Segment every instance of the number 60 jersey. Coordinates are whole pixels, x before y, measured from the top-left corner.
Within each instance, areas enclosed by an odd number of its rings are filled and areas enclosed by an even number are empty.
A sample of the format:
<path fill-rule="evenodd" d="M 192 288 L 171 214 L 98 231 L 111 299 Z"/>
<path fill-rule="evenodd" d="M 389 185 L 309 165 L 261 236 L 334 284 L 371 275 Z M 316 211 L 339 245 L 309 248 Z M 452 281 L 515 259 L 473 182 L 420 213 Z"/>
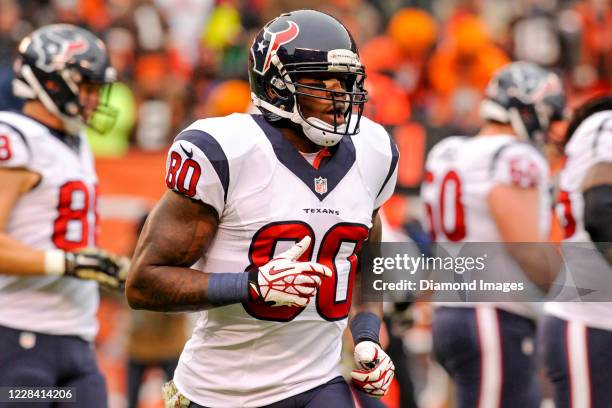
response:
<path fill-rule="evenodd" d="M 259 115 L 234 114 L 227 117 L 199 120 L 177 136 L 168 154 L 166 184 L 174 191 L 212 206 L 217 211 L 220 221 L 216 237 L 202 259 L 194 268 L 209 272 L 239 272 L 262 265 L 307 235 L 313 240 L 310 248 L 299 260 L 323 263 L 333 270 L 333 277 L 324 278 L 317 295 L 306 308 L 274 307 L 250 304 L 236 304 L 203 312 L 182 354 L 174 379 L 178 389 L 187 397 L 198 404 L 211 407 L 253 407 L 267 405 L 318 386 L 340 375 L 341 338 L 350 308 L 358 251 L 368 236 L 373 214 L 392 194 L 395 186 L 398 157 L 397 149 L 383 127 L 365 118 L 361 122 L 361 133 L 352 137 L 343 137 L 328 160 L 320 164 L 320 156 L 311 165 L 280 133 Z"/>
<path fill-rule="evenodd" d="M 0 112 L 0 168 L 17 168 L 26 169 L 41 174 L 40 182 L 33 188 L 19 197 L 15 203 L 2 232 L 30 247 L 42 250 L 58 248 L 67 251 L 94 245 L 96 222 L 95 206 L 97 177 L 95 173 L 92 156 L 84 136 L 68 136 L 53 131 L 23 114 L 12 112 Z M 73 278 L 52 276 L 26 278 L 2 274 L 2 259 L 0 259 L 0 324 L 12 328 L 58 335 L 76 335 L 92 341 L 97 331 L 96 313 L 98 302 L 97 284 L 92 281 L 84 281 Z"/>
<path fill-rule="evenodd" d="M 539 211 L 540 217 L 539 230 L 543 239 L 547 236 L 550 220 L 550 200 L 548 196 L 548 169 L 544 158 L 532 145 L 518 141 L 514 136 L 502 135 L 466 137 L 455 136 L 446 138 L 433 147 L 427 158 L 426 165 L 427 174 L 420 193 L 426 208 L 430 233 L 436 242 L 473 242 L 492 243 L 501 241 L 501 236 L 488 206 L 488 195 L 497 184 L 522 188 L 537 188 L 539 192 Z M 497 303 L 496 306 L 518 314 L 530 317 L 533 312 L 524 302 Z M 497 266 L 509 265 L 508 270 L 514 270 L 515 261 L 507 254 L 500 253 L 495 260 Z M 444 306 L 474 306 L 472 303 L 444 303 Z"/>

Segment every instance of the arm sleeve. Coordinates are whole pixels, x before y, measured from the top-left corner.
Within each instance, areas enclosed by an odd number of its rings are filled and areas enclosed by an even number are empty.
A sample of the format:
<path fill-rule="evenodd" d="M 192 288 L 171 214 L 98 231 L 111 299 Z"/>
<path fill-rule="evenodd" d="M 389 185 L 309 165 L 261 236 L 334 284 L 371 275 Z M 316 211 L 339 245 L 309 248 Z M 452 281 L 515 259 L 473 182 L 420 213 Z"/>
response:
<path fill-rule="evenodd" d="M 166 184 L 168 188 L 178 193 L 212 206 L 217 212 L 220 218 L 225 207 L 229 185 L 229 166 L 226 154 L 216 140 L 209 134 L 200 130 L 191 129 L 181 132 L 176 138 L 168 153 L 166 164 Z"/>
<path fill-rule="evenodd" d="M 534 147 L 527 144 L 519 143 L 502 146 L 496 151 L 491 160 L 491 173 L 494 184 L 510 185 L 522 188 L 532 188 L 540 185 L 547 180 L 547 168 L 543 158 Z"/>
<path fill-rule="evenodd" d="M 391 136 L 387 134 L 387 137 L 389 141 L 389 155 L 387 163 L 388 166 L 388 170 L 384 179 L 377 193 L 375 200 L 374 208 L 379 208 L 391 197 L 395 190 L 398 172 L 399 152 L 395 143 Z"/>
<path fill-rule="evenodd" d="M 9 168 L 27 168 L 31 158 L 31 151 L 27 140 L 24 134 L 16 128 L 6 123 L 0 122 L 0 167 Z"/>

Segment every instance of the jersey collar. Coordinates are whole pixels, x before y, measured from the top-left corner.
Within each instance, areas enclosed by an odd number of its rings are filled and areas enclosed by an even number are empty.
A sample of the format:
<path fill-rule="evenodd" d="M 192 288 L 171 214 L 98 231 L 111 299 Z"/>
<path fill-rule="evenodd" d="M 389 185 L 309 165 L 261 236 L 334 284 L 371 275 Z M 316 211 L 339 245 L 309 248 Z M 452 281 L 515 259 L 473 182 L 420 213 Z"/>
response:
<path fill-rule="evenodd" d="M 262 130 L 270 142 L 278 160 L 307 186 L 320 201 L 323 201 L 328 194 L 335 188 L 346 175 L 353 165 L 356 159 L 355 148 L 350 136 L 344 136 L 337 145 L 334 154 L 325 162 L 320 165 L 318 169 L 312 166 L 282 134 L 280 131 L 271 125 L 264 119 L 263 115 L 253 114 L 252 118 Z"/>

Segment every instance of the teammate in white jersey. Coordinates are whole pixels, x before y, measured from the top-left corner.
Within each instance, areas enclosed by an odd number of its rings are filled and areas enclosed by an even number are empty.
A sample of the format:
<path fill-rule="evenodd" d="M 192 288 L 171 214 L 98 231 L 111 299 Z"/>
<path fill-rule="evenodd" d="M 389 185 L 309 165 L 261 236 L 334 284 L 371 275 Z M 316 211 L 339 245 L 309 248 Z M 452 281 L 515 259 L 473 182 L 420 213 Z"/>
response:
<path fill-rule="evenodd" d="M 555 407 L 560 408 L 570 407 L 579 408 L 587 407 L 600 408 L 612 406 L 612 346 L 612 300 L 609 288 L 612 275 L 612 258 L 610 248 L 612 234 L 612 95 L 605 95 L 587 102 L 576 111 L 568 129 L 565 150 L 567 159 L 560 177 L 560 194 L 556 210 L 564 230 L 564 242 L 563 247 L 568 274 L 577 287 L 599 291 L 598 302 L 585 302 L 580 300 L 550 303 L 546 305 L 547 316 L 544 320 L 541 338 L 548 374 L 555 387 Z"/>
<path fill-rule="evenodd" d="M 127 288 L 127 299 L 133 307 L 167 311 L 204 310 L 182 354 L 173 381 L 166 389 L 169 398 L 188 398 L 192 407 L 353 407 L 348 385 L 340 375 L 341 341 L 353 299 L 358 313 L 351 319 L 357 369 L 352 372 L 353 384 L 373 397 L 385 394 L 393 377 L 394 366 L 378 343 L 381 304 L 363 304 L 353 296 L 359 250 L 366 239 L 379 240 L 380 224 L 377 211 L 395 189 L 398 155 L 396 147 L 383 127 L 360 116 L 367 97 L 363 87 L 364 74 L 355 43 L 346 28 L 333 17 L 314 10 L 300 10 L 278 16 L 260 31 L 252 44 L 249 68 L 252 96 L 263 115 L 239 114 L 197 121 L 178 135 L 168 154 L 166 183 L 170 189 L 151 214 L 138 244 Z M 172 391 L 174 385 L 182 397 Z"/>
<path fill-rule="evenodd" d="M 476 137 L 449 137 L 432 148 L 426 163 L 427 176 L 421 192 L 428 212 L 430 230 L 436 242 L 541 242 L 546 239 L 550 214 L 547 189 L 548 169 L 545 160 L 533 145 L 544 141 L 551 122 L 561 118 L 565 102 L 562 84 L 555 74 L 530 63 L 516 62 L 508 65 L 495 74 L 488 86 L 481 106 L 482 128 Z M 433 323 L 434 350 L 436 357 L 456 382 L 457 407 L 539 407 L 541 398 L 536 376 L 534 345 L 535 326 L 529 306 L 523 303 L 457 303 L 440 304 L 435 311 Z M 508 246 L 508 252 L 497 251 L 494 259 L 488 259 L 498 270 L 513 271 L 518 264 L 529 278 L 545 289 L 550 282 L 546 277 L 547 266 L 536 248 Z"/>
<path fill-rule="evenodd" d="M 43 27 L 29 35 L 21 42 L 15 68 L 14 93 L 26 100 L 22 112 L 0 112 L 0 387 L 75 387 L 74 405 L 81 407 L 106 407 L 106 392 L 104 379 L 98 370 L 91 344 L 97 332 L 96 312 L 98 303 L 98 282 L 113 287 L 120 286 L 129 268 L 124 260 L 94 249 L 96 233 L 96 177 L 92 155 L 80 128 L 97 115 L 102 120 L 98 95 L 101 85 L 113 82 L 114 76 L 104 44 L 90 32 L 74 26 L 57 24 Z"/>

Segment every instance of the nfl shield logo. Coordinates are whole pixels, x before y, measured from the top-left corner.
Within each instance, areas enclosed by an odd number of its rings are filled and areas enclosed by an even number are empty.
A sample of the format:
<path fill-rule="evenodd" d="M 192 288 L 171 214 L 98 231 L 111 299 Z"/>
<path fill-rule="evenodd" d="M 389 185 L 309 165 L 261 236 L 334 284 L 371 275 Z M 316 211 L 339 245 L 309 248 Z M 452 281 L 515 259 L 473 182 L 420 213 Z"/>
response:
<path fill-rule="evenodd" d="M 322 177 L 319 177 L 314 179 L 315 192 L 319 194 L 323 194 L 327 193 L 327 179 Z"/>

